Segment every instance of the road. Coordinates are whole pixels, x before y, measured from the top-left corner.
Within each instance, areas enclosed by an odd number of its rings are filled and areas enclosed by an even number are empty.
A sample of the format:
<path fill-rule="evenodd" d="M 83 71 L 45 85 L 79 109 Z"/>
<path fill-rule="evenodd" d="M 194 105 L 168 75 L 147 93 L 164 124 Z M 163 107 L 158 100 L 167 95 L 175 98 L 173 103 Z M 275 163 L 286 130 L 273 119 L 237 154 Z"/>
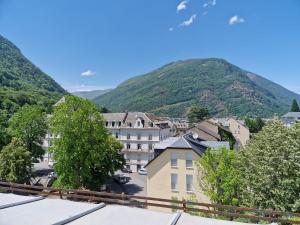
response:
<path fill-rule="evenodd" d="M 130 173 L 132 174 L 127 174 L 125 175 L 130 177 L 130 181 L 126 184 L 121 185 L 116 182 L 112 180 L 108 182 L 109 187 L 109 191 L 116 193 L 123 193 L 132 195 L 145 196 L 147 195 L 147 186 L 146 184 L 147 180 L 147 176 L 145 175 L 140 175 L 137 173 Z"/>

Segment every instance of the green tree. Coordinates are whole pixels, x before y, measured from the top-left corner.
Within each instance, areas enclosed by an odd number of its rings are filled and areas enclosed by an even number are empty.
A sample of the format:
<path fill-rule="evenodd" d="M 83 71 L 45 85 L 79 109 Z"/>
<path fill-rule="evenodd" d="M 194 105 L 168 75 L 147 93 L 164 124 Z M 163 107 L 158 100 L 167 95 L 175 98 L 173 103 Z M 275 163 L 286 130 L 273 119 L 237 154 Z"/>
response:
<path fill-rule="evenodd" d="M 65 102 L 58 105 L 55 109 L 50 123 L 52 132 L 61 134 L 59 139 L 55 140 L 54 145 L 50 150 L 53 154 L 56 162 L 55 169 L 58 174 L 58 185 L 70 188 L 78 188 L 83 187 L 91 189 L 96 189 L 107 180 L 109 176 L 113 175 L 116 170 L 123 168 L 125 161 L 121 153 L 122 145 L 108 133 L 104 125 L 104 120 L 101 114 L 95 105 L 89 101 L 78 97 L 70 96 L 65 98 Z"/>
<path fill-rule="evenodd" d="M 23 142 L 19 139 L 13 139 L 11 143 L 4 147 L 2 151 L 0 153 L 0 178 L 4 180 L 9 182 L 22 183 L 27 183 L 29 182 L 32 175 L 32 157 L 30 152 L 26 150 L 26 148 Z"/>
<path fill-rule="evenodd" d="M 47 130 L 47 126 L 46 115 L 39 106 L 32 105 L 34 106 L 25 105 L 14 114 L 10 120 L 9 123 L 8 131 L 11 136 L 21 139 L 25 143 L 26 149 L 30 151 L 34 160 L 43 156 L 44 152 L 41 146 L 44 137 L 45 137 Z"/>
<path fill-rule="evenodd" d="M 193 107 L 188 108 L 187 114 L 188 122 L 191 123 L 196 123 L 200 122 L 209 116 L 209 112 L 207 108 L 203 107 L 195 106 L 191 106 Z"/>
<path fill-rule="evenodd" d="M 205 193 L 209 196 L 212 202 L 220 204 L 233 205 L 238 205 L 239 201 L 238 194 L 239 186 L 238 171 L 236 168 L 236 150 L 229 150 L 223 147 L 223 148 L 212 150 L 207 150 L 202 158 L 197 162 L 197 166 L 200 172 L 200 185 L 203 189 Z"/>
<path fill-rule="evenodd" d="M 290 111 L 293 112 L 300 112 L 300 109 L 298 104 L 296 100 L 297 99 L 293 99 Z"/>
<path fill-rule="evenodd" d="M 0 152 L 2 148 L 9 143 L 9 139 L 10 139 L 6 129 L 8 125 L 8 113 L 4 110 L 0 110 Z"/>
<path fill-rule="evenodd" d="M 277 210 L 288 211 L 292 210 L 296 211 L 300 210 L 300 125 L 298 124 L 288 129 L 278 120 L 275 121 L 265 126 L 262 131 L 255 135 L 239 153 L 238 158 L 238 166 L 240 173 L 241 191 L 240 193 L 243 204 L 251 207 L 268 209 L 269 208 Z"/>
<path fill-rule="evenodd" d="M 245 120 L 245 123 L 246 125 L 249 129 L 250 133 L 257 133 L 262 130 L 262 129 L 265 125 L 265 122 L 261 119 L 263 118 L 258 117 L 253 119 L 254 118 L 250 118 L 248 116 Z"/>

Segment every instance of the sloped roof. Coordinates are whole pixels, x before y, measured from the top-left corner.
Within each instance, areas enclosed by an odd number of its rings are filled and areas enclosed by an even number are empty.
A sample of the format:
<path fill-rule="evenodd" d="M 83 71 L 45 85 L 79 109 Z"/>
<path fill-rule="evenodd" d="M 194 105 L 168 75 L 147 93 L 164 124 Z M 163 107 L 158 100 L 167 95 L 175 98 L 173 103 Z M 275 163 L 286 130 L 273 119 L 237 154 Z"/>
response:
<path fill-rule="evenodd" d="M 149 161 L 147 165 L 144 167 L 146 167 L 153 161 L 158 157 L 159 157 L 161 153 L 167 149 L 173 148 L 174 149 L 180 149 L 184 150 L 186 149 L 195 151 L 198 155 L 202 156 L 207 148 L 212 148 L 216 149 L 221 147 L 225 147 L 229 149 L 229 142 L 225 142 L 221 141 L 220 142 L 214 141 L 204 141 L 198 138 L 194 138 L 192 133 L 190 133 L 177 137 L 171 137 L 164 140 L 154 145 L 154 149 L 156 150 L 160 150 L 160 152 L 156 157 Z"/>
<path fill-rule="evenodd" d="M 38 201 L 30 202 L 18 205 L 18 202 L 25 200 L 24 196 L 0 193 L 0 207 L 1 206 L 6 203 L 1 200 L 7 199 L 7 201 L 16 203 L 16 205 L 6 208 L 0 210 L 0 225 L 17 225 L 40 224 L 46 225 L 55 224 L 86 225 L 142 225 L 187 225 L 191 224 L 196 225 L 252 225 L 250 224 L 229 221 L 206 218 L 198 216 L 194 216 L 184 213 L 168 213 L 152 211 L 145 209 L 116 205 L 106 205 L 103 203 L 97 204 L 77 202 L 59 199 L 42 199 Z M 26 197 L 26 199 L 31 199 L 37 197 Z"/>
<path fill-rule="evenodd" d="M 285 118 L 291 117 L 294 118 L 300 118 L 300 112 L 289 112 L 287 113 L 281 117 Z"/>

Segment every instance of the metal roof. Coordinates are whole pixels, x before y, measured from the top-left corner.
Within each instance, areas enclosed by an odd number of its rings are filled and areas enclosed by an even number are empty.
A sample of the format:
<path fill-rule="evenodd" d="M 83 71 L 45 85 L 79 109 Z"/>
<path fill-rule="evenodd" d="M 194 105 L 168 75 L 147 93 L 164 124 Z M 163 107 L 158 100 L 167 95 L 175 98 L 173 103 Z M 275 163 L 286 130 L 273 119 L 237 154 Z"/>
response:
<path fill-rule="evenodd" d="M 185 213 L 168 213 L 146 210 L 148 209 L 143 209 L 117 205 L 106 205 L 103 203 L 97 204 L 77 202 L 58 199 L 41 199 L 37 201 L 29 202 L 25 204 L 13 206 L 8 208 L 0 209 L 0 225 L 29 225 L 27 224 L 56 225 L 68 224 L 75 225 L 139 225 L 211 225 L 250 225 L 250 224 L 206 218 L 197 216 L 192 216 Z M 37 199 L 37 197 L 29 197 L 11 194 L 0 193 L 0 206 L 6 205 L 8 202 L 17 204 L 26 200 L 30 200 Z"/>
<path fill-rule="evenodd" d="M 296 118 L 300 118 L 300 112 L 289 112 L 287 113 L 281 117 L 285 118 L 290 118 L 288 117 Z"/>

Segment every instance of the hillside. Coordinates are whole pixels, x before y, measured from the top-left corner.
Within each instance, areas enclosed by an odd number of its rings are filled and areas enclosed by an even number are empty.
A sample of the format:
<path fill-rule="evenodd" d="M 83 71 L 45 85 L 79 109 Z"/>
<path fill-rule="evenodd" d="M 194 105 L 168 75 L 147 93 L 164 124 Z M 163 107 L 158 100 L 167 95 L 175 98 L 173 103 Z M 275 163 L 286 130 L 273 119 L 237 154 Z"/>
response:
<path fill-rule="evenodd" d="M 127 110 L 132 111 L 143 111 L 152 112 L 158 115 L 169 116 L 184 116 L 186 108 L 194 104 L 208 107 L 211 113 L 218 116 L 227 116 L 232 115 L 243 116 L 247 115 L 254 116 L 270 117 L 275 113 L 282 114 L 288 110 L 293 97 L 300 101 L 300 96 L 286 89 L 279 85 L 260 76 L 246 71 L 222 59 L 211 58 L 207 59 L 195 59 L 171 63 L 151 72 L 141 76 L 134 77 L 122 83 L 115 89 L 93 100 L 98 104 L 104 106 L 115 112 L 119 112 Z"/>
<path fill-rule="evenodd" d="M 104 89 L 106 90 L 101 90 L 85 91 L 81 91 L 73 92 L 72 95 L 73 95 L 84 98 L 91 100 L 106 93 L 110 91 L 112 89 Z"/>
<path fill-rule="evenodd" d="M 27 103 L 30 104 L 37 104 L 42 106 L 48 108 L 67 93 L 65 90 L 50 77 L 34 65 L 26 58 L 22 54 L 20 50 L 12 43 L 0 35 L 0 110 L 7 110 L 10 115 L 17 110 L 17 109 Z"/>

